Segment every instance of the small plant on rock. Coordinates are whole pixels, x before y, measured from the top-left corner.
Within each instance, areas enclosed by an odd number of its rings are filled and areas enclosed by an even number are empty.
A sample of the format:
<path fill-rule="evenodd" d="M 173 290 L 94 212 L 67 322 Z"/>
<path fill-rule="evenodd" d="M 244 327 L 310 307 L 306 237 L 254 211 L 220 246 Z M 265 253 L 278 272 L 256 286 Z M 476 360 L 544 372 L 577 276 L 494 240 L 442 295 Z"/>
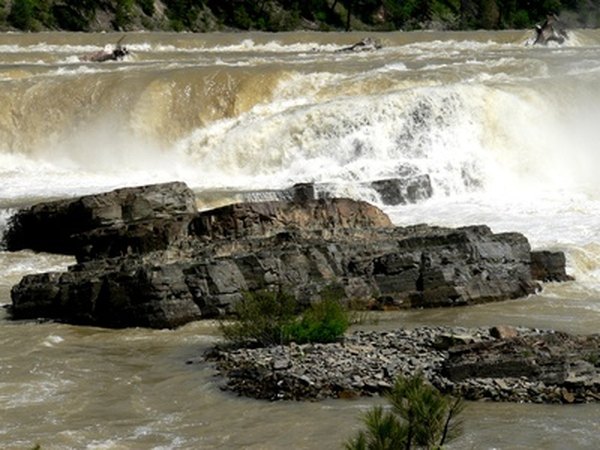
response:
<path fill-rule="evenodd" d="M 229 322 L 222 322 L 220 326 L 225 338 L 236 345 L 246 345 L 251 343 L 261 346 L 279 345 L 286 342 L 285 329 L 295 320 L 297 304 L 293 296 L 281 291 L 277 292 L 262 290 L 263 291 L 249 292 L 245 293 L 243 299 L 235 305 L 234 310 L 237 320 Z"/>
<path fill-rule="evenodd" d="M 361 430 L 354 439 L 348 442 L 344 447 L 348 450 L 379 450 L 440 449 L 446 443 L 460 434 L 460 422 L 456 417 L 462 412 L 464 405 L 461 399 L 441 394 L 435 387 L 426 383 L 421 374 L 410 378 L 399 377 L 387 397 L 391 405 L 391 411 L 386 411 L 380 406 L 374 408 L 365 415 L 364 422 L 367 430 Z"/>
<path fill-rule="evenodd" d="M 342 304 L 339 291 L 328 288 L 321 293 L 321 300 L 307 308 L 302 314 L 298 316 L 299 306 L 293 295 L 283 292 L 260 291 L 244 293 L 244 299 L 236 304 L 233 312 L 238 320 L 221 323 L 221 330 L 225 338 L 235 345 L 250 345 L 269 346 L 295 342 L 299 344 L 316 342 L 323 343 L 335 342 L 342 336 L 349 326 L 350 322 L 349 314 Z"/>
<path fill-rule="evenodd" d="M 342 336 L 349 326 L 349 318 L 348 313 L 338 300 L 331 298 L 326 298 L 320 302 L 312 305 L 304 312 L 299 320 L 285 327 L 285 334 L 289 342 L 293 341 L 299 344 L 316 342 L 323 343 L 335 342 Z"/>

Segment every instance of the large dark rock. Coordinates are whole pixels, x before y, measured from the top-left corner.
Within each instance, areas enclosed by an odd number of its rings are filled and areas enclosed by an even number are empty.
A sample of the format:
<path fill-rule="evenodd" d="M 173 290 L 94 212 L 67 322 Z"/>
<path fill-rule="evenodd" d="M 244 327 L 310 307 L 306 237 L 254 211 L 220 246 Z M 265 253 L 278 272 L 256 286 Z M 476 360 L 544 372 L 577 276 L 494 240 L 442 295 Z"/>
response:
<path fill-rule="evenodd" d="M 152 265 L 140 265 L 134 261 L 119 261 L 104 260 L 99 263 L 86 266 L 72 266 L 68 272 L 25 276 L 12 290 L 13 305 L 12 314 L 14 319 L 47 318 L 70 323 L 118 328 L 137 326 L 155 328 L 173 328 L 201 318 L 200 309 L 194 302 L 181 268 L 176 264 Z"/>
<path fill-rule="evenodd" d="M 555 42 L 558 44 L 563 44 L 568 36 L 564 23 L 563 24 L 555 14 L 548 14 L 545 21 L 541 24 L 537 24 L 535 27 L 536 36 L 533 45 L 546 45 L 551 42 Z"/>
<path fill-rule="evenodd" d="M 372 181 L 358 183 L 359 187 L 372 189 L 378 194 L 380 204 L 387 205 L 412 204 L 428 199 L 434 194 L 429 174 L 420 174 L 417 169 L 411 166 L 403 166 L 398 171 L 398 175 L 392 178 L 380 179 Z M 290 188 L 275 190 L 263 190 L 237 193 L 236 197 L 242 202 L 288 201 L 297 202 L 320 199 L 335 198 L 334 194 L 340 187 L 336 185 L 325 183 L 299 183 Z"/>
<path fill-rule="evenodd" d="M 374 259 L 373 274 L 381 294 L 380 299 L 391 299 L 395 304 L 417 307 L 452 306 L 486 302 L 519 297 L 535 292 L 536 286 L 530 277 L 530 249 L 528 241 L 523 235 L 516 233 L 493 234 L 487 226 L 475 226 L 456 229 L 435 228 L 423 226 L 411 228 L 406 238 L 398 241 L 398 249 Z"/>
<path fill-rule="evenodd" d="M 573 278 L 566 273 L 566 259 L 563 252 L 539 251 L 533 251 L 531 254 L 531 271 L 533 279 L 546 282 L 556 281 L 561 282 L 573 280 Z"/>
<path fill-rule="evenodd" d="M 334 233 L 339 230 L 393 227 L 390 219 L 379 209 L 365 202 L 341 198 L 339 199 L 326 199 L 285 202 L 264 202 L 235 204 L 200 213 L 193 221 L 191 225 L 192 233 L 198 237 L 211 239 L 236 238 L 251 236 L 268 236 L 291 229 L 302 230 L 323 230 Z"/>
<path fill-rule="evenodd" d="M 537 401 L 564 402 L 582 402 L 599 400 L 600 386 L 599 354 L 600 335 L 576 336 L 560 332 L 545 332 L 534 334 L 520 335 L 510 338 L 466 344 L 449 349 L 448 357 L 442 366 L 441 374 L 451 383 L 464 388 L 470 383 L 472 392 L 475 385 L 471 380 L 484 379 L 517 379 L 526 380 L 538 387 L 532 393 Z M 484 389 L 477 394 L 483 397 L 489 396 Z"/>
<path fill-rule="evenodd" d="M 82 256 L 112 256 L 126 253 L 134 249 L 142 251 L 160 249 L 165 249 L 178 238 L 182 228 L 170 222 L 181 222 L 181 216 L 190 217 L 196 213 L 195 198 L 193 193 L 183 182 L 168 183 L 130 188 L 124 188 L 101 194 L 83 196 L 78 198 L 41 203 L 16 213 L 11 219 L 4 240 L 7 250 L 12 251 L 24 249 Z M 90 247 L 98 243 L 99 247 L 95 250 Z"/>
<path fill-rule="evenodd" d="M 139 326 L 174 327 L 198 318 L 221 316 L 228 313 L 244 292 L 265 289 L 290 291 L 302 305 L 319 301 L 323 291 L 334 285 L 343 288 L 347 298 L 363 300 L 377 307 L 407 308 L 465 305 L 521 297 L 535 292 L 538 286 L 531 278 L 531 254 L 528 240 L 519 233 L 494 234 L 487 226 L 474 226 L 455 229 L 426 226 L 394 227 L 382 211 L 364 202 L 341 199 L 311 199 L 310 185 L 300 188 L 294 201 L 237 204 L 195 214 L 193 196 L 184 184 L 174 184 L 120 190 L 110 193 L 35 206 L 17 215 L 8 234 L 12 248 L 30 248 L 75 253 L 80 261 L 66 272 L 26 276 L 12 291 L 12 313 L 15 318 L 49 318 L 69 322 L 111 327 Z M 82 217 L 82 224 L 70 223 L 66 231 L 58 225 Z M 50 226 L 41 230 L 46 220 Z"/>
<path fill-rule="evenodd" d="M 432 197 L 433 192 L 431 181 L 429 175 L 415 175 L 408 178 L 395 178 L 373 181 L 370 186 L 377 191 L 381 198 L 381 202 L 385 205 L 395 205 L 413 203 Z"/>

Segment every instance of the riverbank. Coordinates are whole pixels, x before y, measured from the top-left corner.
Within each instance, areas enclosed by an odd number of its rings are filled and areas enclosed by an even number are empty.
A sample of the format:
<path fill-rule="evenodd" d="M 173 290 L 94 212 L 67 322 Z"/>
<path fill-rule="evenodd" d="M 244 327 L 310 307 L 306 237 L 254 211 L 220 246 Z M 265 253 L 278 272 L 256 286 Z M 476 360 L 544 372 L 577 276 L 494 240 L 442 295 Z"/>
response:
<path fill-rule="evenodd" d="M 201 32 L 254 30 L 267 31 L 380 31 L 504 29 L 517 29 L 532 28 L 537 22 L 545 20 L 546 7 L 518 3 L 508 8 L 494 2 L 486 8 L 476 1 L 474 8 L 463 8 L 444 2 L 433 0 L 426 9 L 416 4 L 406 4 L 401 8 L 392 2 L 350 2 L 343 0 L 303 2 L 287 2 L 280 0 L 224 2 L 220 1 L 188 2 L 161 0 L 98 1 L 14 0 L 0 3 L 0 31 L 15 29 L 30 31 L 52 30 L 75 31 L 184 31 Z M 595 26 L 586 10 L 580 13 L 555 5 L 553 12 L 558 13 L 564 10 L 564 16 L 568 18 L 570 27 Z"/>
<path fill-rule="evenodd" d="M 489 328 L 439 327 L 423 327 L 382 331 L 357 331 L 348 335 L 340 343 L 294 345 L 247 349 L 215 349 L 207 354 L 207 359 L 215 362 L 218 373 L 226 378 L 223 388 L 245 396 L 271 400 L 321 400 L 325 398 L 349 398 L 382 394 L 391 387 L 396 376 L 409 377 L 420 371 L 439 390 L 472 400 L 504 401 L 536 403 L 584 403 L 600 401 L 600 335 L 582 337 L 559 332 L 501 326 Z"/>

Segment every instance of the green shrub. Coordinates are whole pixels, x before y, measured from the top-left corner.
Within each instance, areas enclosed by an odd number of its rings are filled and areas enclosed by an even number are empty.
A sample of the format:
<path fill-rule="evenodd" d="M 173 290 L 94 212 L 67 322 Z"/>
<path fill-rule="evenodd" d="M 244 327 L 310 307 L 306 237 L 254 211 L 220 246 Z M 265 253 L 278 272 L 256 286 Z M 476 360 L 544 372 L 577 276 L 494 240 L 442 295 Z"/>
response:
<path fill-rule="evenodd" d="M 327 298 L 313 305 L 303 313 L 301 319 L 285 327 L 284 333 L 288 341 L 293 341 L 300 344 L 313 342 L 328 343 L 337 341 L 344 333 L 349 326 L 350 321 L 348 313 L 338 300 L 331 298 Z"/>
<path fill-rule="evenodd" d="M 154 0 L 136 0 L 136 2 L 141 8 L 144 14 L 150 17 L 154 15 L 155 11 Z"/>
<path fill-rule="evenodd" d="M 36 21 L 34 16 L 35 8 L 38 3 L 34 0 L 14 0 L 11 7 L 10 13 L 8 17 L 9 22 L 14 26 L 22 30 L 35 30 L 36 26 Z"/>
<path fill-rule="evenodd" d="M 52 13 L 57 26 L 61 29 L 72 31 L 88 31 L 92 22 L 96 16 L 96 7 L 98 6 L 94 0 L 64 0 L 63 2 L 55 3 L 52 7 Z"/>
<path fill-rule="evenodd" d="M 132 23 L 132 19 L 134 4 L 134 0 L 117 0 L 115 14 L 115 20 L 114 25 L 116 29 L 125 29 Z"/>
<path fill-rule="evenodd" d="M 283 292 L 259 291 L 245 293 L 243 299 L 234 306 L 233 312 L 237 320 L 225 322 L 221 322 L 220 327 L 226 339 L 236 345 L 255 345 L 266 346 L 284 344 L 291 342 L 302 343 L 320 342 L 325 343 L 336 341 L 343 335 L 350 323 L 349 314 L 339 301 L 343 292 L 336 288 L 326 288 L 321 294 L 321 301 L 311 306 L 299 315 L 299 306 L 293 295 Z"/>
<path fill-rule="evenodd" d="M 236 345 L 245 345 L 250 343 L 265 346 L 281 344 L 285 342 L 284 329 L 294 321 L 296 316 L 296 301 L 292 296 L 283 292 L 273 292 L 264 290 L 244 294 L 244 298 L 236 304 L 233 311 L 238 320 L 227 322 L 222 322 L 220 326 L 225 338 Z"/>
<path fill-rule="evenodd" d="M 416 448 L 427 449 L 439 449 L 446 443 L 459 435 L 461 422 L 457 418 L 465 406 L 461 399 L 441 394 L 436 388 L 426 383 L 421 374 L 408 378 L 398 377 L 387 397 L 391 405 L 391 411 L 385 412 L 381 406 L 372 409 L 365 415 L 364 420 L 367 430 L 360 430 L 356 437 L 344 445 L 347 450 L 391 450 Z"/>

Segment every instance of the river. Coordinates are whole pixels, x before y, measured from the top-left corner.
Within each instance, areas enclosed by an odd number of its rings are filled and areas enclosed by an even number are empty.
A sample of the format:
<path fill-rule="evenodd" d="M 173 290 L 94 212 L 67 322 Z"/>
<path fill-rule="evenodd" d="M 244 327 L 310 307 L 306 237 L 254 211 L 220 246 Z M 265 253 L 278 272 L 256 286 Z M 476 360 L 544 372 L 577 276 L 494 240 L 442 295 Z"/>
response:
<path fill-rule="evenodd" d="M 0 232 L 15 209 L 40 201 L 154 182 L 182 180 L 195 190 L 200 209 L 235 201 L 240 192 L 281 188 L 306 180 L 325 184 L 335 193 L 381 205 L 378 195 L 360 183 L 407 173 L 430 174 L 434 197 L 413 206 L 382 206 L 398 226 L 423 222 L 451 226 L 486 223 L 495 231 L 522 231 L 536 249 L 563 250 L 575 282 L 546 285 L 542 294 L 521 300 L 461 308 L 380 314 L 368 327 L 387 328 L 433 324 L 476 326 L 507 324 L 550 328 L 579 333 L 597 333 L 600 320 L 600 146 L 598 136 L 600 113 L 600 30 L 574 30 L 563 46 L 532 47 L 530 31 L 374 33 L 384 47 L 376 52 L 338 51 L 368 35 L 363 33 L 225 33 L 203 34 L 131 33 L 122 41 L 132 54 L 123 61 L 98 64 L 80 58 L 116 43 L 123 34 L 40 33 L 0 35 Z M 214 322 L 196 322 L 175 330 L 109 330 L 52 323 L 12 322 L 0 310 L 0 448 L 26 449 L 38 444 L 44 449 L 337 449 L 360 425 L 360 415 L 382 398 L 272 403 L 241 398 L 222 391 L 212 365 L 200 362 L 198 356 L 221 338 Z M 466 433 L 447 448 L 459 449 L 595 449 L 600 447 L 600 405 L 545 405 L 470 403 L 464 415 Z M 10 304 L 10 288 L 28 273 L 63 269 L 74 261 L 67 256 L 0 251 L 0 304 Z"/>

